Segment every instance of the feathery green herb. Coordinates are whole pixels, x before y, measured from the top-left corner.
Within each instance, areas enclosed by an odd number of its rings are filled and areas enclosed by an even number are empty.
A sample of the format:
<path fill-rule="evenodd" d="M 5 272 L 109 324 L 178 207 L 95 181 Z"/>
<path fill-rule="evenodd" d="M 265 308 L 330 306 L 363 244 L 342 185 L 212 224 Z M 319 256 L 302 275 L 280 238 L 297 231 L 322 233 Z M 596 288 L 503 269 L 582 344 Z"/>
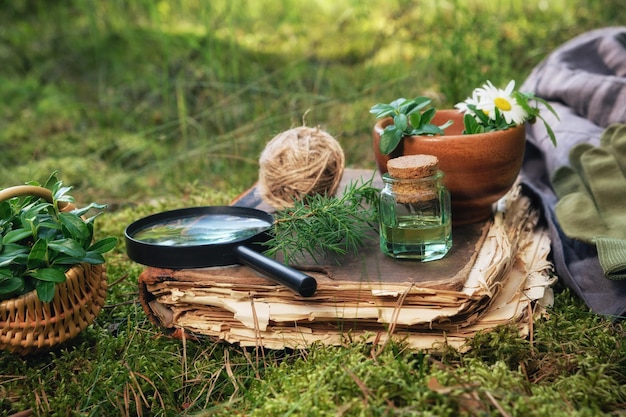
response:
<path fill-rule="evenodd" d="M 339 197 L 320 195 L 307 196 L 301 201 L 296 201 L 294 207 L 281 210 L 274 215 L 275 219 L 274 226 L 271 232 L 272 238 L 265 244 L 271 248 L 267 251 L 268 255 L 282 254 L 285 262 L 289 263 L 299 256 L 308 254 L 317 262 L 319 257 L 331 254 L 342 255 L 348 252 L 356 252 L 364 243 L 368 239 L 367 232 L 375 228 L 377 221 L 378 189 L 372 186 L 372 180 L 360 183 L 352 183 L 346 187 L 343 195 Z"/>

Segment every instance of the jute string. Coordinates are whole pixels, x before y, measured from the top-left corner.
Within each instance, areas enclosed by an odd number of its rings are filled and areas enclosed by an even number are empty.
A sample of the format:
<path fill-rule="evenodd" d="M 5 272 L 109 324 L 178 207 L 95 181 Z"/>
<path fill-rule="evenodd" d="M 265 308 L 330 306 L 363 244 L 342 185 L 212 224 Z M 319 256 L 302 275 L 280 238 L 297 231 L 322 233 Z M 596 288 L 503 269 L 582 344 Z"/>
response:
<path fill-rule="evenodd" d="M 266 203 L 277 209 L 293 206 L 295 200 L 299 200 L 308 195 L 321 194 L 334 195 L 342 177 L 345 165 L 345 158 L 342 148 L 335 138 L 321 129 L 302 126 L 281 132 L 269 142 L 260 156 L 259 182 L 258 184 L 261 197 Z"/>

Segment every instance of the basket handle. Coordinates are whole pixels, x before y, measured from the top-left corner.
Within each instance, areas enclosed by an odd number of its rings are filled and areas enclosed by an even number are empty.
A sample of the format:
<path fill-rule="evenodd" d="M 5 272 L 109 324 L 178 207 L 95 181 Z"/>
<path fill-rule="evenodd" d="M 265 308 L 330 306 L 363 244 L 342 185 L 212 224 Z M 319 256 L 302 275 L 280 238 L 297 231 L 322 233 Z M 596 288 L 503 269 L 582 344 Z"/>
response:
<path fill-rule="evenodd" d="M 20 186 L 15 186 L 0 190 L 0 202 L 16 197 L 29 195 L 39 197 L 51 203 L 53 202 L 52 192 L 44 187 L 25 185 Z M 59 201 L 59 209 L 62 211 L 68 211 L 74 208 L 73 204 L 67 202 Z"/>

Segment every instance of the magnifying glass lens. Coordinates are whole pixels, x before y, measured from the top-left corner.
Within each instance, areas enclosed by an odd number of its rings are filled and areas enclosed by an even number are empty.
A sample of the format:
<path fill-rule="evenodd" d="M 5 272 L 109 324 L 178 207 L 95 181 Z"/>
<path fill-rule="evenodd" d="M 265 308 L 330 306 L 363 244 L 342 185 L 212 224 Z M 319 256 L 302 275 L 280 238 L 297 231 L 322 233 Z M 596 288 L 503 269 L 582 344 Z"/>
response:
<path fill-rule="evenodd" d="M 137 231 L 132 237 L 137 240 L 146 243 L 163 246 L 187 246 L 228 243 L 249 238 L 262 232 L 271 227 L 271 223 L 259 218 L 224 214 L 210 214 L 212 215 L 193 216 L 161 221 L 147 226 Z"/>
<path fill-rule="evenodd" d="M 317 284 L 314 278 L 299 271 L 265 256 L 260 252 L 263 248 L 262 243 L 267 241 L 270 237 L 266 230 L 271 228 L 274 220 L 271 214 L 256 209 L 231 206 L 213 206 L 182 209 L 159 213 L 137 220 L 125 229 L 127 255 L 133 260 L 142 264 L 160 268 L 180 269 L 187 268 L 201 268 L 230 265 L 238 263 L 246 265 L 282 284 L 304 297 L 312 296 L 316 292 Z"/>

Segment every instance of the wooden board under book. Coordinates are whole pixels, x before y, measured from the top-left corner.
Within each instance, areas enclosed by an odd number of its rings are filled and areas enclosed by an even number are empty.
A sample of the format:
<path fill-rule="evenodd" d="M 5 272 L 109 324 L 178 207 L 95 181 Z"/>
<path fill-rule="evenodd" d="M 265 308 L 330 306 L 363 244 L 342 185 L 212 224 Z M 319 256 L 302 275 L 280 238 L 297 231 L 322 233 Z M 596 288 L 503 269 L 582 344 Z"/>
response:
<path fill-rule="evenodd" d="M 321 272 L 332 280 L 341 281 L 412 283 L 419 287 L 455 290 L 460 290 L 465 282 L 491 221 L 477 224 L 453 227 L 453 244 L 449 253 L 441 260 L 425 263 L 395 260 L 380 252 L 377 232 L 373 230 L 365 246 L 356 254 L 348 254 L 338 259 L 318 259 L 318 263 L 306 258 L 293 267 L 306 271 Z M 382 187 L 382 181 L 377 171 L 358 169 L 345 169 L 338 193 L 342 192 L 350 183 L 360 183 L 373 179 L 373 186 Z M 255 185 L 234 200 L 231 205 L 255 208 L 270 212 L 275 210 L 262 200 Z M 207 273 L 212 273 L 207 269 Z"/>

